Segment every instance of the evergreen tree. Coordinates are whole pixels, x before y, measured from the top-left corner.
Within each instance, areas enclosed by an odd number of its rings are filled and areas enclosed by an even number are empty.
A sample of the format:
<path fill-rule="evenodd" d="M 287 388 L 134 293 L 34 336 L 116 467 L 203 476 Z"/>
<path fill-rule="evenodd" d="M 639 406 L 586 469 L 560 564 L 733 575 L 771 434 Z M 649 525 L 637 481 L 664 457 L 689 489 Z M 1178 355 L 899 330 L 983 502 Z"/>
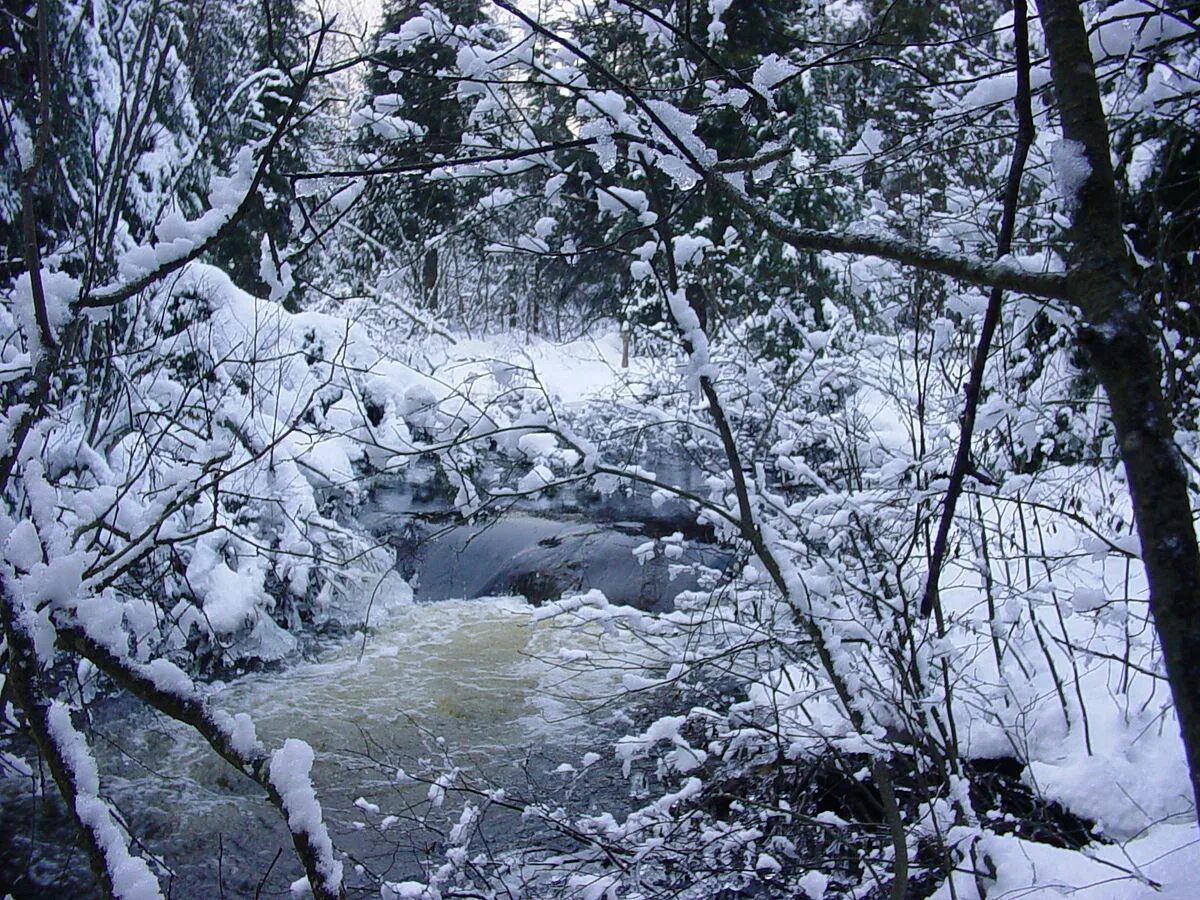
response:
<path fill-rule="evenodd" d="M 246 143 L 270 134 L 299 89 L 297 66 L 305 60 L 307 49 L 305 37 L 313 22 L 297 0 L 239 0 L 235 3 L 197 6 L 192 11 L 194 32 L 202 36 L 193 53 L 198 95 L 203 99 L 209 120 L 203 159 L 223 159 Z M 308 154 L 305 148 L 319 127 L 316 119 L 308 118 L 302 126 L 291 131 L 277 150 L 253 205 L 216 249 L 215 259 L 242 288 L 261 296 L 281 296 L 282 286 L 275 286 L 292 237 L 292 213 L 296 200 L 288 173 L 303 170 Z M 257 101 L 248 107 L 226 107 L 223 98 L 252 78 L 256 83 L 246 89 L 258 92 Z M 298 299 L 288 294 L 285 304 L 294 309 Z M 268 266 L 273 273 L 263 278 Z"/>
<path fill-rule="evenodd" d="M 7 189 L 0 198 L 0 218 L 10 260 L 22 256 L 17 239 L 22 206 L 15 186 L 32 178 L 32 214 L 40 240 L 64 256 L 64 267 L 91 284 L 114 274 L 118 253 L 145 237 L 164 207 L 203 190 L 189 164 L 195 157 L 201 129 L 187 65 L 188 29 L 179 7 L 150 0 L 127 0 L 99 5 L 63 0 L 45 0 L 17 5 L 3 20 L 5 46 L 14 51 L 0 55 L 0 174 Z M 71 233 L 90 235 L 87 246 L 60 244 Z M 45 93 L 29 89 L 43 70 L 47 73 Z M 136 45 L 143 53 L 136 60 L 126 50 Z M 36 159 L 36 171 L 23 168 Z M 38 134 L 44 111 L 44 132 Z"/>
<path fill-rule="evenodd" d="M 451 49 L 443 42 L 421 42 L 398 51 L 390 37 L 421 12 L 421 7 L 408 0 L 389 0 L 385 5 L 366 81 L 367 99 L 355 120 L 360 127 L 359 146 L 363 159 L 378 168 L 402 167 L 457 155 L 468 128 L 469 104 L 464 101 L 455 83 L 443 75 L 455 62 Z M 442 274 L 442 246 L 434 239 L 460 219 L 463 209 L 479 197 L 480 190 L 454 182 L 427 182 L 411 174 L 374 178 L 367 187 L 355 220 L 359 228 L 411 263 L 419 298 L 430 308 L 438 307 L 438 287 Z M 454 26 L 468 29 L 487 25 L 479 0 L 452 0 L 439 4 L 439 10 Z"/>

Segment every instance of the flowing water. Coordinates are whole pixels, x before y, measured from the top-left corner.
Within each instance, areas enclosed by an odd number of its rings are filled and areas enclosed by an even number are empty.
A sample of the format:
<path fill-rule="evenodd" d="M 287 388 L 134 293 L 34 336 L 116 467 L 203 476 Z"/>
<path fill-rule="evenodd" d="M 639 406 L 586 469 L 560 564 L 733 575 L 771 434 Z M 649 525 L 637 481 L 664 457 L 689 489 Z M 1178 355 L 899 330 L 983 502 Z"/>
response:
<path fill-rule="evenodd" d="M 430 807 L 428 783 L 397 783 L 397 764 L 413 774 L 461 769 L 453 784 L 506 785 L 518 796 L 559 791 L 563 776 L 552 771 L 562 763 L 574 764 L 607 733 L 605 699 L 618 691 L 616 656 L 596 632 L 530 624 L 532 607 L 517 598 L 485 598 L 393 607 L 369 639 L 351 638 L 308 661 L 271 674 L 257 673 L 211 689 L 211 702 L 232 711 L 252 710 L 260 737 L 271 748 L 290 736 L 309 741 L 318 755 L 312 776 L 338 848 L 352 855 L 346 866 L 350 883 L 365 883 L 371 874 L 395 879 L 419 877 L 422 841 L 431 842 L 441 811 Z M 255 785 L 232 770 L 184 727 L 124 703 L 112 703 L 98 714 L 95 731 L 105 788 L 134 831 L 173 873 L 175 897 L 252 896 L 270 869 L 265 888 L 278 892 L 300 874 L 278 815 Z M 38 881 L 58 880 L 60 868 L 68 869 L 65 881 L 81 897 L 88 890 L 78 855 L 71 861 L 63 844 L 66 822 L 43 822 L 41 839 L 34 847 L 19 821 L 30 804 L 13 795 L 11 779 L 4 805 L 11 840 L 5 856 L 38 855 Z M 596 662 L 590 675 L 567 677 L 560 665 L 587 655 Z M 492 840 L 516 826 L 502 815 L 489 826 Z M 451 790 L 444 811 L 453 822 L 462 803 Z M 425 830 L 412 819 L 428 816 Z"/>
<path fill-rule="evenodd" d="M 633 549 L 687 524 L 687 518 L 636 497 L 593 509 L 522 510 L 488 525 L 433 526 L 410 496 L 392 492 L 364 513 L 363 519 L 397 547 L 398 564 L 415 583 L 416 595 L 398 579 L 387 579 L 373 602 L 369 632 L 344 637 L 305 660 L 208 687 L 214 706 L 251 713 L 268 748 L 291 736 L 307 741 L 317 753 L 312 777 L 336 846 L 346 854 L 347 882 L 376 897 L 378 879 L 420 878 L 424 868 L 445 861 L 428 854 L 457 819 L 463 803 L 480 797 L 451 790 L 441 809 L 432 801 L 428 780 L 453 771 L 453 787 L 505 786 L 515 798 L 562 799 L 574 789 L 577 808 L 621 808 L 629 791 L 608 762 L 584 767 L 583 754 L 598 749 L 608 761 L 616 729 L 624 726 L 620 682 L 635 651 L 612 634 L 531 622 L 534 606 L 522 597 L 488 595 L 522 592 L 537 602 L 570 590 L 600 587 L 615 601 L 662 610 L 681 589 L 696 587 L 696 577 L 682 569 L 689 562 L 720 568 L 727 558 L 710 547 L 692 545 L 681 555 L 638 560 Z M 163 886 L 180 898 L 279 896 L 299 874 L 286 829 L 257 786 L 231 769 L 187 729 L 126 699 L 109 698 L 94 704 L 92 732 L 105 789 L 146 851 L 160 857 Z M 28 779 L 0 778 L 0 887 L 19 897 L 41 896 L 50 885 L 72 897 L 94 895 L 68 820 L 50 790 L 35 798 Z M 480 835 L 497 851 L 529 837 L 519 816 L 496 809 L 485 819 Z M 418 780 L 396 779 L 399 766 Z"/>

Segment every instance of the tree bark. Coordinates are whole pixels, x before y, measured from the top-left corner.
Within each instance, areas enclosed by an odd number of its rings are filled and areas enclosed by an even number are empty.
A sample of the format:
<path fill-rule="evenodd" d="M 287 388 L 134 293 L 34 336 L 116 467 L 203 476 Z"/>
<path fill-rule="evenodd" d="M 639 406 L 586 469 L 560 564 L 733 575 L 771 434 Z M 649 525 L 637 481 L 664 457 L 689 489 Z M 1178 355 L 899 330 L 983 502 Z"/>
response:
<path fill-rule="evenodd" d="M 438 299 L 437 292 L 439 277 L 439 252 L 437 246 L 427 247 L 422 263 L 422 299 L 426 308 L 432 310 L 436 310 L 438 306 Z"/>
<path fill-rule="evenodd" d="M 1194 795 L 1200 810 L 1200 613 L 1200 558 L 1184 465 L 1176 444 L 1149 318 L 1134 288 L 1132 266 L 1126 249 L 1104 111 L 1078 0 L 1038 0 L 1064 137 L 1083 155 L 1092 170 L 1077 193 L 1069 234 L 1067 299 L 1081 311 L 1080 340 L 1108 397 L 1119 448 L 1128 483 L 1149 586 L 1150 602 L 1191 774 Z"/>

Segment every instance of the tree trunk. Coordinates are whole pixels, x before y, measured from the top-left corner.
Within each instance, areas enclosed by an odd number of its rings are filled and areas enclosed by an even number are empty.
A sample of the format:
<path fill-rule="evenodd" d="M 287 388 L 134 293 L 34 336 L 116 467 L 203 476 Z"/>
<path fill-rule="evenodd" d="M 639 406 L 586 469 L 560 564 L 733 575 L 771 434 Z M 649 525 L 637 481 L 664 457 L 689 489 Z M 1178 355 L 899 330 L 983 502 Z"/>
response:
<path fill-rule="evenodd" d="M 436 310 L 438 305 L 439 253 L 437 246 L 427 247 L 422 263 L 422 283 L 423 299 L 427 309 Z"/>
<path fill-rule="evenodd" d="M 1200 810 L 1200 608 L 1200 559 L 1183 463 L 1175 443 L 1168 405 L 1161 387 L 1161 369 L 1147 314 L 1134 288 L 1132 267 L 1126 250 L 1104 112 L 1078 0 L 1038 0 L 1065 140 L 1073 142 L 1092 169 L 1077 193 L 1071 229 L 1067 297 L 1083 313 L 1080 339 L 1107 394 L 1129 488 L 1149 586 L 1150 601 L 1190 769 L 1194 795 Z"/>

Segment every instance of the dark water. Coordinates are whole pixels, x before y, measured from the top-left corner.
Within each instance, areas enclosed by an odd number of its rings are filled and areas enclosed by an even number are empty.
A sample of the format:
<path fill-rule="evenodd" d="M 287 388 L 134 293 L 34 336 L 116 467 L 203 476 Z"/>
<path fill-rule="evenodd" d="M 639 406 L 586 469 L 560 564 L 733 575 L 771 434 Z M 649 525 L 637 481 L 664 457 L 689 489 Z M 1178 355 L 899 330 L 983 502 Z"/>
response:
<path fill-rule="evenodd" d="M 466 798 L 451 790 L 443 808 L 430 804 L 427 783 L 397 783 L 397 767 L 431 777 L 456 768 L 453 786 L 506 787 L 518 796 L 553 799 L 567 783 L 555 770 L 563 762 L 580 768 L 584 752 L 611 747 L 613 708 L 606 703 L 620 693 L 621 643 L 594 631 L 531 625 L 534 608 L 519 598 L 485 598 L 434 603 L 390 602 L 381 596 L 370 638 L 352 638 L 278 672 L 253 674 L 211 689 L 210 701 L 232 712 L 249 711 L 269 748 L 292 736 L 308 741 L 318 756 L 312 775 L 336 846 L 347 854 L 347 880 L 378 896 L 372 875 L 398 880 L 421 877 L 427 852 L 455 822 Z M 266 875 L 265 888 L 278 895 L 299 875 L 283 823 L 255 785 L 231 769 L 186 729 L 123 698 L 102 703 L 92 729 L 105 792 L 125 815 L 135 835 L 164 860 L 163 887 L 173 878 L 177 897 L 252 897 Z M 75 835 L 53 796 L 46 807 L 29 793 L 27 782 L 0 778 L 4 815 L 3 878 L 25 881 L 16 896 L 42 896 L 51 886 L 69 896 L 90 896 L 85 861 L 70 849 Z M 494 809 L 485 826 L 489 840 L 503 844 L 525 827 L 515 815 Z M 609 779 L 608 798 L 620 800 L 611 765 L 588 777 Z M 573 670 L 565 665 L 583 659 L 595 665 Z"/>
<path fill-rule="evenodd" d="M 655 498 L 645 486 L 628 485 L 602 496 L 585 485 L 561 489 L 553 496 L 515 502 L 501 502 L 471 523 L 458 522 L 449 491 L 438 491 L 433 477 L 381 482 L 376 486 L 360 519 L 397 550 L 397 568 L 411 581 L 418 602 L 516 594 L 538 604 L 571 592 L 600 589 L 611 602 L 657 612 L 671 610 L 676 595 L 708 585 L 728 564 L 730 555 L 713 544 L 711 530 L 697 524 L 696 512 L 683 500 Z M 693 467 L 662 463 L 654 468 L 658 477 L 696 495 L 703 494 L 703 474 Z"/>

